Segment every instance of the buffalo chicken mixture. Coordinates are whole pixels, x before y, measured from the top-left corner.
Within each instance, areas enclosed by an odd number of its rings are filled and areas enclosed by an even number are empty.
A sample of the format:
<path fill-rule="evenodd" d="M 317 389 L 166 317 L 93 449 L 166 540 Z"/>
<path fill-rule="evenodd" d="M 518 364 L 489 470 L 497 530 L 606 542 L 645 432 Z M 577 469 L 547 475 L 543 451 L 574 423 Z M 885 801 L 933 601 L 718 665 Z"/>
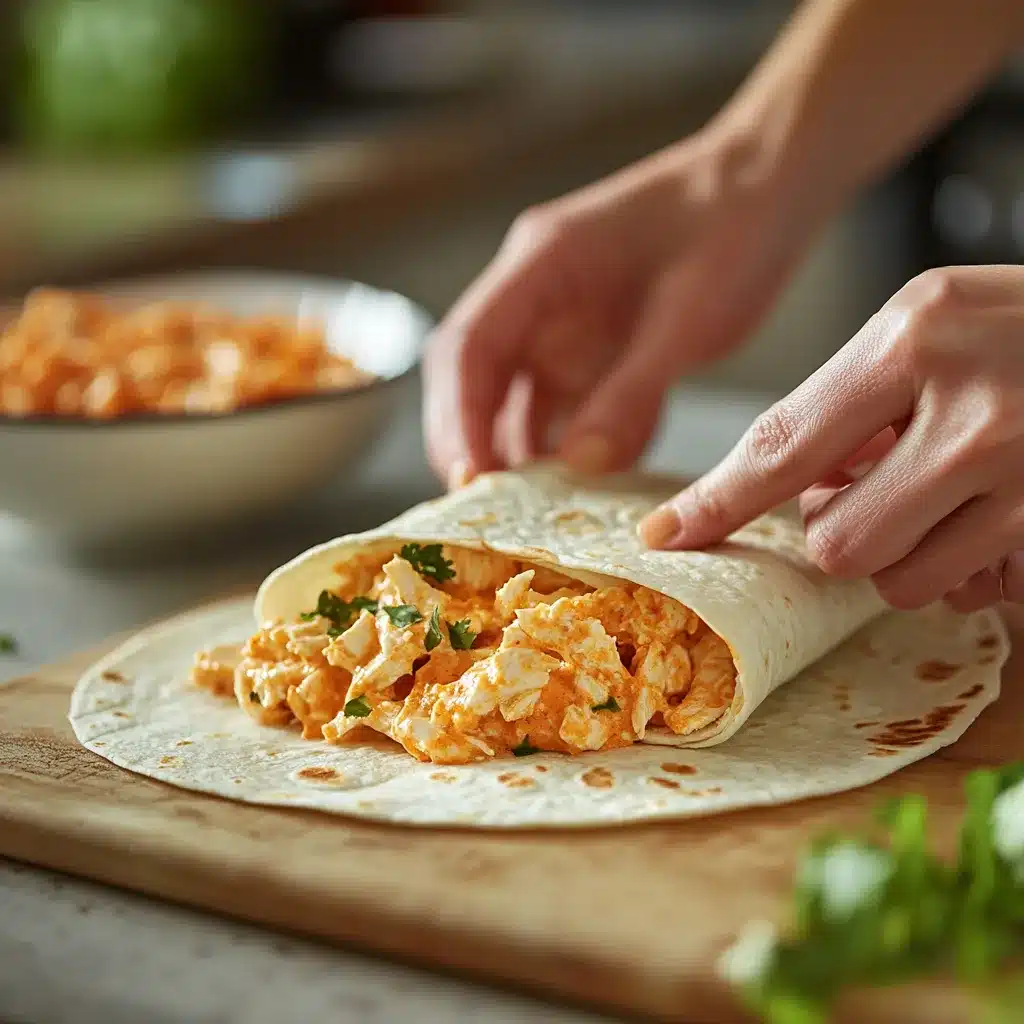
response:
<path fill-rule="evenodd" d="M 265 625 L 241 648 L 217 648 L 197 654 L 192 676 L 195 684 L 235 699 L 260 724 L 282 726 L 300 722 L 305 738 L 356 743 L 368 728 L 391 738 L 419 760 L 457 764 L 509 754 L 521 756 L 543 750 L 572 753 L 624 747 L 642 739 L 648 726 L 664 726 L 682 736 L 712 723 L 728 709 L 735 691 L 735 665 L 727 645 L 682 604 L 649 589 L 625 583 L 595 588 L 551 569 L 490 552 L 411 543 L 384 554 L 362 556 L 338 566 L 339 583 L 295 622 Z"/>

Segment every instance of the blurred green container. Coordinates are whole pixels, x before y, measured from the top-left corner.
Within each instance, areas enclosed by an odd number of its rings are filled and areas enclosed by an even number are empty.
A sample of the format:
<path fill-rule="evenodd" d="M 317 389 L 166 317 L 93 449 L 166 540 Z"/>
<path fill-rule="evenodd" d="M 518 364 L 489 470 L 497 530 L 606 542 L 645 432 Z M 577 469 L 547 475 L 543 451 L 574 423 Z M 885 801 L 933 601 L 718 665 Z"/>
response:
<path fill-rule="evenodd" d="M 34 147 L 54 152 L 98 154 L 159 151 L 191 145 L 229 128 L 248 115 L 266 83 L 269 20 L 267 4 L 243 0 L 27 0 L 20 20 L 12 122 L 23 139 Z"/>

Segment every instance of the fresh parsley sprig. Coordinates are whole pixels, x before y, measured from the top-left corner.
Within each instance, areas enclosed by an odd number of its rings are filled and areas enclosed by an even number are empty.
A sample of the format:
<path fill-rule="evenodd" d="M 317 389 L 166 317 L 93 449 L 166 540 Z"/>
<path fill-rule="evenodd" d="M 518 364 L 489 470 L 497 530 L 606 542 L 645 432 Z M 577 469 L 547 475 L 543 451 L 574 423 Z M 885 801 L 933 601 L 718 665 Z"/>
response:
<path fill-rule="evenodd" d="M 471 648 L 477 636 L 470 628 L 470 619 L 466 618 L 453 623 L 445 620 L 451 646 L 454 650 L 467 650 Z M 439 607 L 436 605 L 430 618 L 425 637 L 425 649 L 429 652 L 435 649 L 443 640 Z"/>
<path fill-rule="evenodd" d="M 0 632 L 0 654 L 16 654 L 18 651 L 18 644 L 16 639 L 12 634 Z"/>
<path fill-rule="evenodd" d="M 1021 1009 L 1018 992 L 994 987 L 998 971 L 1024 954 L 1024 767 L 1024 763 L 971 773 L 965 784 L 966 804 L 956 862 L 950 866 L 928 847 L 926 799 L 912 794 L 884 806 L 879 815 L 888 829 L 888 843 L 881 844 L 857 837 L 830 836 L 815 841 L 799 872 L 795 887 L 795 914 L 792 930 L 781 940 L 755 928 L 728 953 L 722 966 L 766 1024 L 824 1024 L 834 998 L 845 988 L 896 983 L 945 971 L 970 984 L 985 983 L 997 1001 L 1013 998 L 1015 1011 Z"/>
<path fill-rule="evenodd" d="M 409 562 L 412 566 L 422 577 L 432 579 L 436 582 L 442 583 L 455 578 L 455 573 L 452 561 L 443 558 L 442 544 L 438 543 L 422 545 L 412 541 L 402 546 L 400 550 L 400 557 Z"/>
<path fill-rule="evenodd" d="M 300 617 L 304 622 L 322 616 L 329 621 L 328 635 L 336 636 L 343 632 L 350 626 L 361 610 L 367 610 L 376 615 L 378 603 L 369 597 L 357 596 L 350 601 L 346 601 L 328 590 L 322 590 L 319 594 L 316 607 L 311 611 L 302 613 Z"/>

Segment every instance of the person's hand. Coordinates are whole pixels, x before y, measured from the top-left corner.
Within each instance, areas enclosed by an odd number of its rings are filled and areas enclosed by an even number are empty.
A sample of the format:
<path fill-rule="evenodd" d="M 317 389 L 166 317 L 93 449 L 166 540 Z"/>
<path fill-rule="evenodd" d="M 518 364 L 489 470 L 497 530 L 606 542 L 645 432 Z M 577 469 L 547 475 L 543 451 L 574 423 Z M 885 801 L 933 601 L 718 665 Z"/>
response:
<path fill-rule="evenodd" d="M 1004 599 L 1024 603 L 1024 328 L 1024 266 L 949 267 L 926 272 L 901 289 L 842 350 L 798 388 L 759 418 L 722 463 L 643 521 L 640 534 L 652 548 L 697 548 L 711 545 L 768 509 L 800 494 L 810 554 L 825 572 L 845 578 L 872 578 L 882 596 L 894 607 L 915 609 L 943 596 L 964 612 Z"/>
<path fill-rule="evenodd" d="M 433 337 L 425 362 L 425 431 L 430 461 L 442 478 L 455 483 L 477 473 L 554 453 L 579 470 L 595 472 L 629 467 L 654 433 L 664 394 L 683 371 L 726 353 L 741 340 L 770 304 L 813 226 L 792 212 L 798 204 L 785 201 L 764 153 L 753 143 L 709 130 L 586 189 L 527 212 L 516 221 L 495 258 L 452 309 Z"/>

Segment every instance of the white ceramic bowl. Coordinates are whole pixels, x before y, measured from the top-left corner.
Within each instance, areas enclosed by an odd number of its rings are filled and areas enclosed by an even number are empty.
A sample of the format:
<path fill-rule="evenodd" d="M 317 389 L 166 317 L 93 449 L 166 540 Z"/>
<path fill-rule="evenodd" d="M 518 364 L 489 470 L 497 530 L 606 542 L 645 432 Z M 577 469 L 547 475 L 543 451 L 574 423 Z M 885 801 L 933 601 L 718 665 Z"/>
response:
<path fill-rule="evenodd" d="M 402 296 L 351 282 L 258 272 L 211 272 L 97 285 L 93 291 L 135 304 L 159 300 L 206 302 L 235 314 L 278 313 L 325 323 L 329 345 L 380 379 L 348 392 L 300 397 L 220 415 L 138 415 L 110 421 L 90 421 L 67 418 L 0 418 L 0 509 L 62 545 L 83 546 L 131 543 L 192 532 L 271 512 L 274 508 L 303 498 L 353 465 L 385 427 L 400 401 L 416 400 L 401 383 L 417 364 L 432 319 L 420 308 Z"/>

